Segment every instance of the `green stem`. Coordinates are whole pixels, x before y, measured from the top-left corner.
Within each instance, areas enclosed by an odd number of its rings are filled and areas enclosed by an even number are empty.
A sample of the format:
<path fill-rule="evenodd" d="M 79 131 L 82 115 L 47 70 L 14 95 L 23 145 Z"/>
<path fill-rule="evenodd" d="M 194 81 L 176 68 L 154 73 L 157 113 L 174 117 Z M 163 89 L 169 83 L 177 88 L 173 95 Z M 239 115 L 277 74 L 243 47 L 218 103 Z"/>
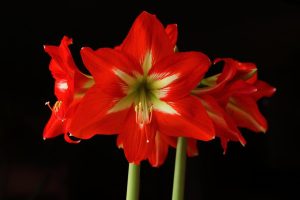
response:
<path fill-rule="evenodd" d="M 139 193 L 140 175 L 140 165 L 136 165 L 132 163 L 129 163 L 128 176 L 127 189 L 126 200 L 138 200 L 139 198 Z"/>
<path fill-rule="evenodd" d="M 179 137 L 177 141 L 176 155 L 175 166 L 174 174 L 173 187 L 172 200 L 183 200 L 184 198 L 184 192 L 185 178 L 186 158 L 186 151 L 187 145 L 186 138 L 182 137 Z"/>

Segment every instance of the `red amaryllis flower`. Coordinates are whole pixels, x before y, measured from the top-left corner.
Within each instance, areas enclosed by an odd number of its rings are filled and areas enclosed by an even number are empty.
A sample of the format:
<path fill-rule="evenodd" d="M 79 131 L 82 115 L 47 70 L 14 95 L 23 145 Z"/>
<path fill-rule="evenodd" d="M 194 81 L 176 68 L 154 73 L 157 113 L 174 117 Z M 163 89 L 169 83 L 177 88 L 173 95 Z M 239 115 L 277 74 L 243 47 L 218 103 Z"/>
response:
<path fill-rule="evenodd" d="M 135 21 L 126 38 L 117 49 L 104 48 L 94 51 L 89 48 L 82 48 L 81 54 L 85 64 L 95 79 L 95 85 L 86 93 L 75 114 L 70 127 L 72 134 L 80 138 L 87 139 L 97 134 L 118 134 L 117 144 L 123 148 L 128 161 L 138 164 L 142 160 L 147 159 L 155 144 L 156 135 L 183 136 L 203 140 L 209 140 L 215 137 L 212 123 L 202 105 L 198 99 L 190 95 L 191 90 L 197 85 L 210 65 L 208 57 L 198 52 L 174 53 L 174 46 L 168 37 L 161 23 L 153 15 L 143 12 Z"/>
<path fill-rule="evenodd" d="M 94 84 L 92 77 L 86 75 L 80 72 L 74 62 L 71 54 L 68 47 L 72 43 L 72 39 L 65 36 L 62 40 L 60 46 L 53 46 L 45 45 L 44 48 L 45 50 L 52 58 L 50 62 L 49 68 L 55 80 L 55 93 L 57 100 L 53 107 L 49 106 L 49 102 L 46 103 L 50 108 L 52 110 L 52 114 L 46 126 L 45 127 L 43 135 L 44 139 L 51 138 L 63 134 L 65 135 L 65 140 L 69 142 L 79 142 L 71 140 L 68 136 L 69 126 L 74 112 L 80 101 L 84 95 L 87 90 Z"/>
<path fill-rule="evenodd" d="M 276 89 L 265 82 L 257 79 L 257 73 L 253 73 L 256 69 L 255 65 L 251 63 L 243 63 L 236 61 L 232 59 L 219 59 L 223 60 L 228 67 L 234 68 L 238 71 L 236 72 L 242 74 L 241 78 L 244 82 L 240 85 L 238 89 L 234 90 L 227 89 L 227 99 L 221 99 L 221 100 L 225 106 L 226 112 L 229 113 L 239 127 L 247 128 L 253 131 L 258 132 L 266 132 L 267 128 L 267 121 L 260 112 L 258 107 L 256 101 L 263 97 L 269 97 L 273 95 Z"/>
<path fill-rule="evenodd" d="M 170 136 L 168 135 L 162 134 L 159 132 L 157 132 L 155 138 L 154 145 L 148 157 L 148 160 L 153 167 L 158 167 L 163 164 L 167 156 L 168 152 L 169 146 L 176 148 L 177 144 L 177 137 Z M 176 52 L 177 48 L 176 46 L 178 34 L 177 24 L 170 24 L 166 27 L 165 31 L 170 41 L 175 52 Z M 190 139 L 188 139 L 187 152 L 188 156 L 194 156 L 198 155 L 198 152 L 196 140 Z"/>
<path fill-rule="evenodd" d="M 216 59 L 215 63 L 222 61 L 224 62 L 224 67 L 222 73 L 202 80 L 202 83 L 205 87 L 193 90 L 193 93 L 198 96 L 208 113 L 214 124 L 216 131 L 216 135 L 220 137 L 224 152 L 226 151 L 228 141 L 239 141 L 243 146 L 246 142 L 237 127 L 247 128 L 256 132 L 265 132 L 267 129 L 267 122 L 260 112 L 256 103 L 257 100 L 263 97 L 270 97 L 275 92 L 275 88 L 264 82 L 257 79 L 257 67 L 252 63 L 242 63 L 229 58 L 223 59 Z"/>

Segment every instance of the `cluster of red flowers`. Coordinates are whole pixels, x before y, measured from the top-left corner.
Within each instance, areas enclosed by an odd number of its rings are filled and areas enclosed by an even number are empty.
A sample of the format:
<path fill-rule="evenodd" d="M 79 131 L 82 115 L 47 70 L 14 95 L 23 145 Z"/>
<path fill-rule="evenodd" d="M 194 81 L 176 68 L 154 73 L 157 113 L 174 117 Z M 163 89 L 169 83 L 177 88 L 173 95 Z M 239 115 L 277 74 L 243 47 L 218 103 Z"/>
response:
<path fill-rule="evenodd" d="M 77 143 L 69 137 L 72 136 L 82 139 L 88 139 L 97 134 L 107 135 L 118 134 L 117 145 L 124 150 L 127 160 L 137 164 L 143 160 L 148 160 L 154 166 L 158 166 L 163 163 L 167 155 L 169 146 L 176 147 L 177 137 L 186 137 L 188 141 L 188 155 L 197 155 L 197 140 L 208 141 L 219 137 L 225 153 L 228 141 L 238 141 L 244 146 L 246 142 L 238 128 L 242 127 L 257 132 L 265 132 L 267 128 L 267 122 L 258 109 L 256 102 L 263 97 L 269 97 L 275 92 L 275 88 L 257 78 L 257 67 L 251 63 L 242 63 L 230 58 L 224 58 L 216 59 L 213 63 L 223 62 L 223 72 L 210 77 L 204 77 L 207 71 L 212 64 L 208 57 L 200 52 L 176 52 L 176 45 L 178 32 L 175 23 L 164 28 L 154 15 L 144 12 L 138 16 L 124 41 L 118 46 L 114 48 L 102 48 L 95 50 L 87 47 L 80 49 L 83 62 L 92 75 L 87 75 L 80 72 L 75 64 L 68 46 L 73 42 L 70 38 L 64 37 L 59 46 L 44 46 L 45 50 L 52 58 L 49 67 L 55 80 L 55 94 L 58 100 L 52 107 L 46 103 L 52 109 L 52 115 L 44 130 L 44 139 L 55 137 L 60 134 L 64 134 L 66 141 Z"/>

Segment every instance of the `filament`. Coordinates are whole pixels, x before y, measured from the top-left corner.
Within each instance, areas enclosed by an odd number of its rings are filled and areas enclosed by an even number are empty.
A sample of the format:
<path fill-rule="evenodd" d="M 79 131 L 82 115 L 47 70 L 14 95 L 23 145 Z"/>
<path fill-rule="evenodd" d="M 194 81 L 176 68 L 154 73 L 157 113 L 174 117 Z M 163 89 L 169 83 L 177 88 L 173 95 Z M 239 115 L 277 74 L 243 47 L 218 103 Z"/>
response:
<path fill-rule="evenodd" d="M 144 126 L 151 123 L 152 118 L 152 114 L 153 106 L 146 103 L 139 102 L 136 106 L 135 104 L 136 119 L 136 123 L 140 126 L 138 127 L 145 133 L 146 137 L 146 142 L 149 143 L 150 141 L 148 135 L 148 127 Z"/>
<path fill-rule="evenodd" d="M 49 109 L 53 112 L 54 112 L 55 117 L 59 120 L 63 122 L 65 121 L 65 120 L 64 116 L 62 117 L 57 115 L 59 115 L 60 108 L 62 104 L 62 101 L 56 101 L 54 105 L 51 107 L 50 102 L 48 101 L 44 103 L 46 104 L 44 105 L 48 106 Z M 64 113 L 62 114 L 64 115 Z"/>

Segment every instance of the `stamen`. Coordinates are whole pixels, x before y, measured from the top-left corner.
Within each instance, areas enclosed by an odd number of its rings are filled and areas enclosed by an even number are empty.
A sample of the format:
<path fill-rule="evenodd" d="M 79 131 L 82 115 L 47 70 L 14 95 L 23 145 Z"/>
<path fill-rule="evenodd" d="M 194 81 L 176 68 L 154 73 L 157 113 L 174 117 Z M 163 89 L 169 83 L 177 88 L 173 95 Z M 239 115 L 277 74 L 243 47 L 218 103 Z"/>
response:
<path fill-rule="evenodd" d="M 152 117 L 152 113 L 153 107 L 151 104 L 150 106 L 146 103 L 142 104 L 142 102 L 139 102 L 138 105 L 135 105 L 136 119 L 136 124 L 137 122 L 140 126 L 140 128 L 143 128 L 144 125 L 147 124 L 151 123 Z"/>
<path fill-rule="evenodd" d="M 136 118 L 136 122 L 143 131 L 141 132 L 144 132 L 146 136 L 146 143 L 149 143 L 150 141 L 148 135 L 148 128 L 143 125 L 145 125 L 150 124 L 152 119 L 152 113 L 153 107 L 151 104 L 150 106 L 146 103 L 142 104 L 142 102 L 139 102 L 138 105 L 135 105 Z"/>
<path fill-rule="evenodd" d="M 53 107 L 54 112 L 58 112 L 60 107 L 62 103 L 62 101 L 56 101 L 56 102 Z"/>
<path fill-rule="evenodd" d="M 59 115 L 59 111 L 62 104 L 62 101 L 56 101 L 53 107 L 52 108 L 49 101 L 48 101 L 44 103 L 46 104 L 44 105 L 48 106 L 51 111 L 54 112 L 55 115 L 57 119 L 61 121 L 62 122 L 66 121 L 65 120 L 64 116 L 58 116 L 62 114 L 60 113 Z"/>

